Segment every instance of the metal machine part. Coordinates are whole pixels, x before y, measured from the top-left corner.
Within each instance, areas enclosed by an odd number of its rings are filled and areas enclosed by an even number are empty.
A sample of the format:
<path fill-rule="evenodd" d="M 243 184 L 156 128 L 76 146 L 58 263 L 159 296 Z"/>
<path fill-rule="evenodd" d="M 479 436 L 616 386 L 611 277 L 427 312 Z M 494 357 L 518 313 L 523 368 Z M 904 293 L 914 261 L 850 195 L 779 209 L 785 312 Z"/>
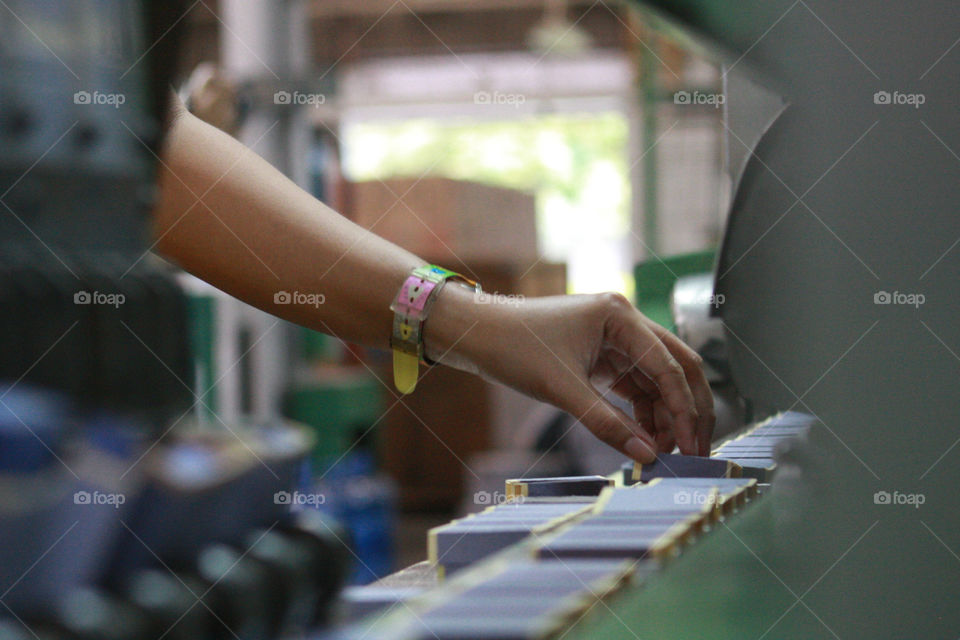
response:
<path fill-rule="evenodd" d="M 732 377 L 740 393 L 762 413 L 772 409 L 794 409 L 814 414 L 823 423 L 821 434 L 794 466 L 794 490 L 774 493 L 773 506 L 797 525 L 774 533 L 757 526 L 758 539 L 775 542 L 769 568 L 789 584 L 815 579 L 843 554 L 844 574 L 855 582 L 821 581 L 816 612 L 836 636 L 935 637 L 953 634 L 960 618 L 944 615 L 954 585 L 933 559 L 960 545 L 959 468 L 955 463 L 960 396 L 955 392 L 960 325 L 956 323 L 957 288 L 960 184 L 956 179 L 960 129 L 955 110 L 960 100 L 960 57 L 952 49 L 960 23 L 956 5 L 938 0 L 905 5 L 885 0 L 868 8 L 836 2 L 647 0 L 653 14 L 733 68 L 728 89 L 741 74 L 781 99 L 759 101 L 729 96 L 725 124 L 735 190 L 715 277 L 715 294 L 725 298 L 718 310 L 727 338 Z M 877 509 L 893 490 L 925 497 L 924 528 L 910 509 Z M 724 604 L 726 620 L 749 604 L 737 601 Z M 868 530 L 853 555 L 843 551 Z M 733 551 L 717 559 L 718 564 L 735 564 Z M 727 637 L 715 618 L 715 637 Z M 815 632 L 827 631 L 813 618 Z M 858 598 L 848 596 L 854 583 Z"/>
<path fill-rule="evenodd" d="M 153 200 L 157 156 L 174 65 L 164 59 L 177 44 L 176 32 L 166 33 L 184 8 L 181 2 L 105 1 L 46 2 L 9 0 L 0 11 L 0 203 L 0 300 L 4 307 L 0 378 L 25 381 L 66 392 L 85 405 L 152 414 L 159 422 L 187 406 L 180 381 L 190 375 L 185 299 L 164 268 L 149 258 L 148 212 Z"/>
<path fill-rule="evenodd" d="M 726 349 L 726 340 L 721 319 L 712 316 L 712 311 L 719 308 L 723 301 L 713 293 L 713 274 L 700 274 L 700 275 L 680 277 L 675 284 L 671 298 L 671 306 L 678 336 L 688 345 L 704 358 L 704 368 L 709 382 L 718 383 L 729 380 L 729 365 Z"/>
<path fill-rule="evenodd" d="M 714 396 L 716 419 L 714 439 L 722 438 L 736 431 L 753 418 L 751 409 L 741 397 L 731 373 L 728 346 L 728 336 L 724 329 L 722 318 L 716 317 L 725 301 L 723 294 L 714 294 L 714 275 L 707 273 L 682 277 L 676 281 L 671 297 L 671 308 L 678 336 L 703 358 L 703 366 Z"/>
<path fill-rule="evenodd" d="M 154 37 L 156 16 L 176 9 L 180 2 L 162 3 L 111 1 L 44 2 L 10 0 L 0 16 L 0 136 L 0 192 L 4 209 L 0 221 L 0 244 L 53 253 L 117 251 L 140 254 L 147 240 L 146 221 L 147 206 L 151 204 L 156 150 L 159 144 L 166 94 L 156 95 L 170 71 L 154 79 L 155 55 L 166 51 L 174 39 L 145 55 Z"/>
<path fill-rule="evenodd" d="M 902 427 L 920 416 L 956 415 L 960 401 L 940 383 L 932 399 L 928 383 L 953 378 L 956 363 L 940 342 L 956 346 L 960 338 L 949 301 L 957 298 L 954 272 L 960 257 L 948 249 L 960 230 L 954 211 L 960 193 L 951 173 L 960 127 L 950 106 L 958 102 L 960 58 L 942 54 L 953 43 L 959 15 L 953 6 L 933 1 L 908 9 L 892 2 L 867 13 L 828 3 L 686 1 L 645 3 L 732 66 L 779 95 L 786 106 L 769 128 L 770 110 L 750 101 L 728 100 L 728 145 L 746 156 L 735 193 L 717 269 L 715 293 L 725 297 L 719 312 L 727 332 L 733 374 L 743 394 L 761 406 L 814 410 L 830 425 L 842 424 L 843 440 L 863 459 L 890 466 L 899 464 L 888 452 L 910 448 L 930 464 L 955 437 L 955 426 L 942 420 L 919 442 Z M 877 293 L 916 290 L 926 294 L 924 307 L 874 304 Z M 867 380 L 876 380 L 875 398 L 903 398 L 904 389 L 913 389 L 915 401 L 853 403 Z M 883 99 L 900 82 L 899 92 L 924 94 L 922 107 L 890 104 Z M 840 366 L 829 369 L 853 345 Z M 748 148 L 759 130 L 758 144 Z M 851 466 L 870 475 L 861 464 Z"/>

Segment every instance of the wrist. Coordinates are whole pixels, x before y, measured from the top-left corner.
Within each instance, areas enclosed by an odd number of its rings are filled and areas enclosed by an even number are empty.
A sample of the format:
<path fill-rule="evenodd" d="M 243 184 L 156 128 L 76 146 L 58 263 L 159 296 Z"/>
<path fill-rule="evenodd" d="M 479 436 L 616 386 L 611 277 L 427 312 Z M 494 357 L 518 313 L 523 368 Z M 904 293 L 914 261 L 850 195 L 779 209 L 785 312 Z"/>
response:
<path fill-rule="evenodd" d="M 476 295 L 474 291 L 455 282 L 448 281 L 438 293 L 429 317 L 423 328 L 424 353 L 429 360 L 442 363 L 458 369 L 476 372 L 482 359 L 482 351 L 484 343 L 483 334 L 488 323 L 484 313 L 484 305 L 476 304 Z"/>

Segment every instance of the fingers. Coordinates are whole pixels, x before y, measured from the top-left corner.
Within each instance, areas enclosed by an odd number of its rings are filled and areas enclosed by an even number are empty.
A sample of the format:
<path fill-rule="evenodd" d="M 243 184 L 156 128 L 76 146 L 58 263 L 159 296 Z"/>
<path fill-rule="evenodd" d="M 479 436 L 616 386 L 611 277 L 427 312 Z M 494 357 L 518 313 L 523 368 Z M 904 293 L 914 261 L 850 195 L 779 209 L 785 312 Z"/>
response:
<path fill-rule="evenodd" d="M 622 411 L 612 405 L 584 380 L 573 383 L 578 385 L 567 390 L 562 405 L 599 439 L 620 452 L 637 461 L 644 463 L 652 462 L 655 458 L 657 446 L 653 438 L 647 433 L 633 420 Z"/>
<path fill-rule="evenodd" d="M 605 337 L 609 344 L 629 357 L 633 364 L 654 381 L 673 420 L 673 431 L 682 452 L 688 454 L 697 454 L 700 450 L 697 441 L 697 427 L 699 419 L 696 402 L 687 380 L 686 370 L 670 351 L 660 337 L 648 327 L 643 316 L 623 296 L 607 296 L 608 303 L 613 307 L 607 318 Z"/>
<path fill-rule="evenodd" d="M 634 417 L 641 427 L 647 431 L 655 441 L 659 452 L 667 453 L 673 450 L 676 444 L 673 429 L 672 417 L 662 401 L 654 384 L 633 369 L 621 375 L 611 386 L 612 391 L 632 404 Z M 642 386 L 637 383 L 637 377 L 645 381 Z"/>
<path fill-rule="evenodd" d="M 672 421 L 672 417 L 663 402 L 658 400 L 653 405 L 653 412 L 657 427 L 657 432 L 655 438 L 660 451 L 665 452 L 671 452 L 676 445 L 676 441 Z"/>
<path fill-rule="evenodd" d="M 635 421 L 653 437 L 656 437 L 657 430 L 653 410 L 653 403 L 651 397 L 637 386 L 628 375 L 622 375 L 613 382 L 609 389 L 625 400 L 631 403 L 633 409 Z"/>
<path fill-rule="evenodd" d="M 659 337 L 674 357 L 682 366 L 695 403 L 698 416 L 695 428 L 698 454 L 702 456 L 709 456 L 712 436 L 715 423 L 714 400 L 702 366 L 702 358 L 675 335 L 664 328 L 648 320 L 652 331 Z"/>

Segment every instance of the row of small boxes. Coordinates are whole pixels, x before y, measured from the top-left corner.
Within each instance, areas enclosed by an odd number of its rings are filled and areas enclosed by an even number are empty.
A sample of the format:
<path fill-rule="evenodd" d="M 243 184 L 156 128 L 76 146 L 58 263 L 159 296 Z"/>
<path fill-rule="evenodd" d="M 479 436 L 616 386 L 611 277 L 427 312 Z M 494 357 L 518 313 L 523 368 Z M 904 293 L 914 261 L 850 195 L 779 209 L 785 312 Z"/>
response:
<path fill-rule="evenodd" d="M 624 584 L 637 584 L 758 496 L 758 478 L 747 476 L 738 460 L 665 455 L 650 465 L 625 464 L 622 477 L 595 476 L 507 480 L 506 487 L 508 502 L 431 530 L 428 543 L 430 559 L 437 566 L 441 578 L 486 556 L 502 553 L 447 581 L 444 595 L 436 594 L 417 604 L 414 616 L 402 615 L 399 627 L 390 622 L 391 638 L 432 638 L 442 640 L 473 638 L 550 638 Z M 782 414 L 762 423 L 733 442 L 751 448 L 742 459 L 752 461 L 751 452 L 802 433 L 812 420 L 803 414 Z"/>
<path fill-rule="evenodd" d="M 417 615 L 400 636 L 407 639 L 454 640 L 480 639 L 523 640 L 555 637 L 599 602 L 604 600 L 640 575 L 647 575 L 650 567 L 637 568 L 634 563 L 621 559 L 575 559 L 564 561 L 545 561 L 528 558 L 497 560 L 488 574 L 468 585 L 456 595 Z"/>
<path fill-rule="evenodd" d="M 788 441 L 803 435 L 807 432 L 815 421 L 814 417 L 807 414 L 792 411 L 778 414 L 759 424 L 750 431 L 724 443 L 713 452 L 713 457 L 730 461 L 739 465 L 744 476 L 756 478 L 759 482 L 768 483 L 776 469 L 776 455 L 779 448 Z"/>
<path fill-rule="evenodd" d="M 541 535 L 588 513 L 591 505 L 603 489 L 614 484 L 613 480 L 602 476 L 569 477 L 526 479 L 511 479 L 506 481 L 506 502 L 430 530 L 428 534 L 428 560 L 436 566 L 440 578 L 511 545 L 531 535 Z"/>
<path fill-rule="evenodd" d="M 730 516 L 757 495 L 756 480 L 748 478 L 676 478 L 660 479 L 632 488 L 606 488 L 594 506 L 591 515 L 565 527 L 538 545 L 537 556 L 543 558 L 585 557 L 589 558 L 606 557 L 653 558 L 664 560 L 679 554 L 682 547 L 691 543 L 708 531 L 719 521 Z"/>
<path fill-rule="evenodd" d="M 542 535 L 588 513 L 592 506 L 593 498 L 559 502 L 512 501 L 489 507 L 483 511 L 432 529 L 428 532 L 428 560 L 435 565 L 440 579 L 520 541 L 533 534 Z"/>
<path fill-rule="evenodd" d="M 536 639 L 553 637 L 627 584 L 639 585 L 662 564 L 757 496 L 755 479 L 687 479 L 659 480 L 633 488 L 614 488 L 605 483 L 597 500 L 549 529 L 532 528 L 530 542 L 526 549 L 514 549 L 458 577 L 453 596 L 430 603 L 414 617 L 397 637 L 442 640 L 464 640 L 468 638 Z M 534 501 L 552 499 L 530 495 L 556 492 L 542 485 L 566 485 L 568 490 L 584 492 L 597 483 L 595 478 L 536 479 L 528 484 L 527 498 Z M 557 502 L 532 502 L 525 505 L 564 504 Z M 497 513 L 497 507 L 483 513 Z"/>
<path fill-rule="evenodd" d="M 649 482 L 657 478 L 735 478 L 744 477 L 753 478 L 762 483 L 769 482 L 776 468 L 776 456 L 778 448 L 788 441 L 805 434 L 814 421 L 814 417 L 798 412 L 787 412 L 776 415 L 757 425 L 747 432 L 720 445 L 710 458 L 677 454 L 659 454 L 654 462 L 646 464 L 627 462 L 621 468 L 623 486 Z"/>

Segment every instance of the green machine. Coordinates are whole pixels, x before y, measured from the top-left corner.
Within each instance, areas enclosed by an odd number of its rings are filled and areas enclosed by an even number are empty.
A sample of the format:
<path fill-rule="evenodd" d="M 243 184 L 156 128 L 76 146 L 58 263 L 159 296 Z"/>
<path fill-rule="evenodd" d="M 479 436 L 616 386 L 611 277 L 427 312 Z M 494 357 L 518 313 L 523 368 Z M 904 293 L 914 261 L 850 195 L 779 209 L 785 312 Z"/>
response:
<path fill-rule="evenodd" d="M 331 364 L 336 358 L 337 346 L 332 338 L 309 329 L 299 329 L 300 350 L 304 364 L 294 377 L 285 396 L 284 411 L 286 416 L 311 427 L 316 435 L 316 446 L 314 450 L 315 470 L 322 474 L 328 465 L 335 463 L 357 445 L 358 439 L 368 441 L 376 436 L 376 426 L 383 413 L 383 385 L 364 367 Z"/>
<path fill-rule="evenodd" d="M 715 260 L 715 250 L 705 251 L 666 257 L 656 257 L 637 264 L 634 271 L 635 278 L 636 306 L 650 319 L 667 328 L 674 329 L 674 319 L 671 309 L 671 294 L 677 280 L 685 276 L 712 272 Z"/>
<path fill-rule="evenodd" d="M 739 393 L 757 407 L 808 412 L 819 422 L 786 473 L 781 469 L 764 501 L 717 529 L 651 579 L 625 589 L 566 629 L 563 638 L 952 638 L 958 635 L 960 616 L 955 604 L 960 575 L 960 524 L 957 372 L 960 326 L 956 323 L 959 220 L 957 216 L 960 127 L 955 110 L 960 101 L 960 57 L 954 49 L 960 18 L 955 6 L 940 2 L 855 4 L 828 2 L 670 0 L 642 3 L 650 21 L 724 64 L 728 171 L 735 188 L 724 238 L 714 271 L 714 292 L 725 300 L 713 313 L 724 325 L 731 372 Z M 639 294 L 639 306 L 660 322 L 667 318 L 654 290 Z M 661 287 L 655 274 L 671 263 L 640 266 L 637 286 Z"/>

